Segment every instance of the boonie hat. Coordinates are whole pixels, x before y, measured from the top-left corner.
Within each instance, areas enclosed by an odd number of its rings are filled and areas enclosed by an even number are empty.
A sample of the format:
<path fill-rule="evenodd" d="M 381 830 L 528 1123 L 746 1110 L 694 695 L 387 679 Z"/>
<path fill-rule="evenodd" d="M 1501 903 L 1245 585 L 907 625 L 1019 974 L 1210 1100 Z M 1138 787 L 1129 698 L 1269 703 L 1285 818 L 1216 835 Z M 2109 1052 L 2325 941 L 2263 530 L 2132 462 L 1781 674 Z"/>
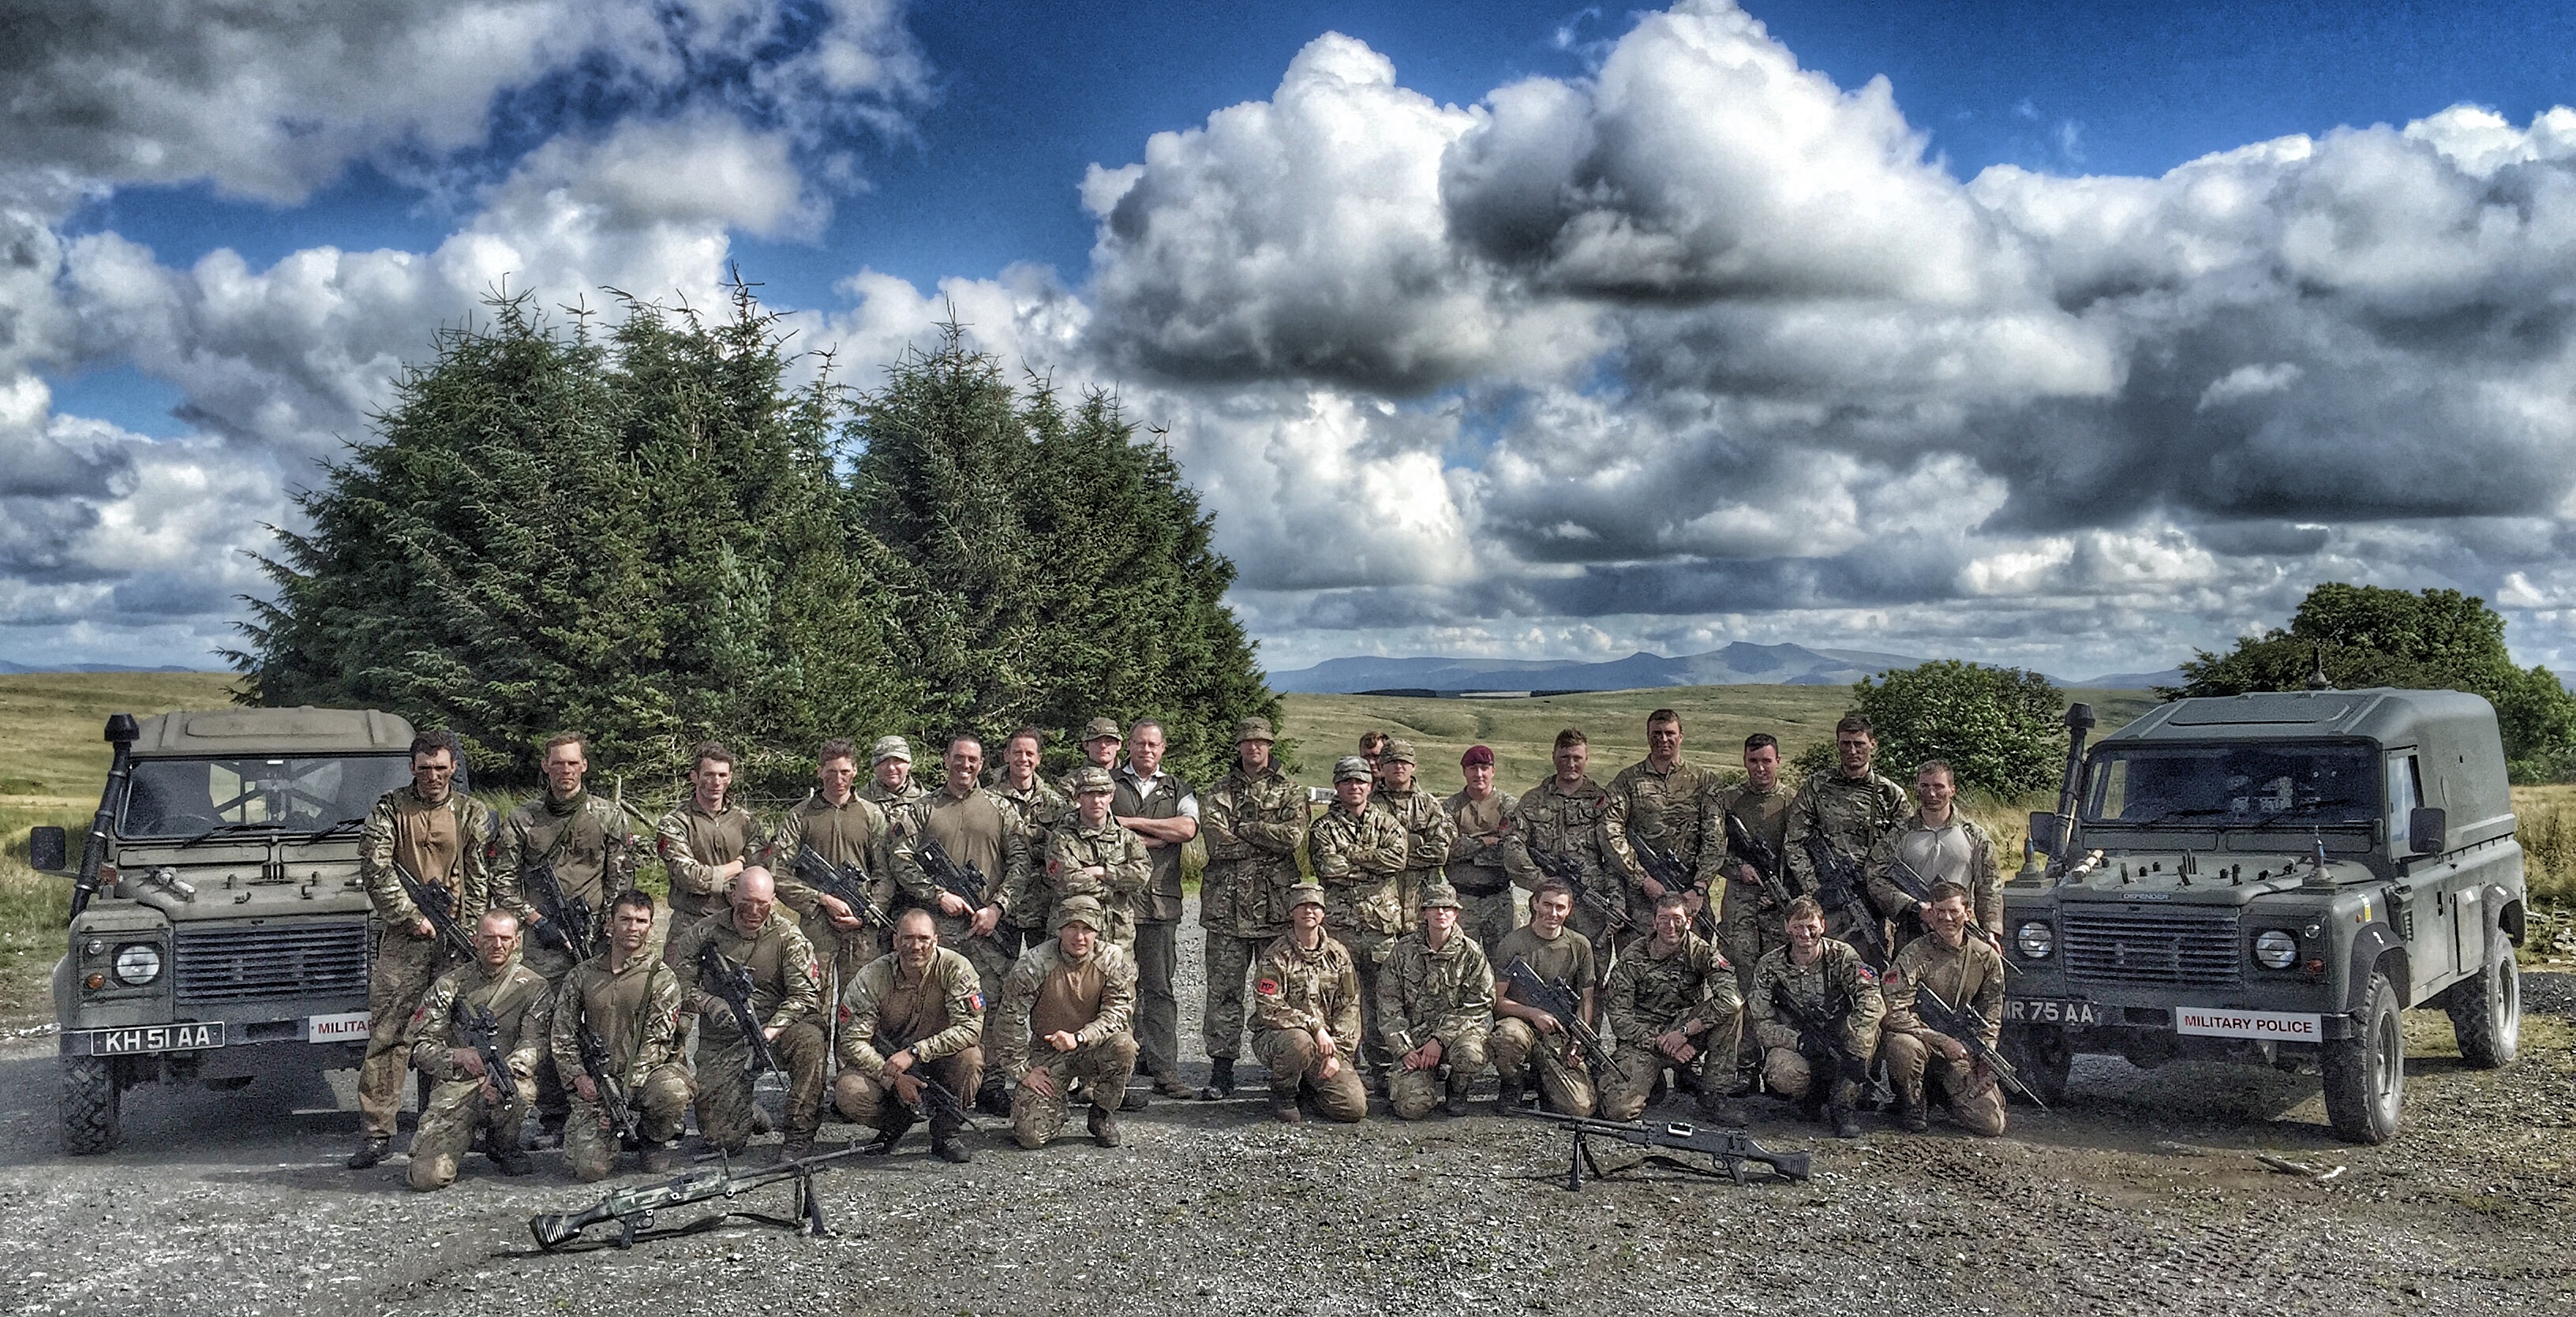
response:
<path fill-rule="evenodd" d="M 1270 721 L 1261 717 L 1249 717 L 1239 720 L 1234 727 L 1234 740 L 1237 744 L 1248 741 L 1275 742 Z"/>
<path fill-rule="evenodd" d="M 1463 909 L 1463 905 L 1454 887 L 1444 882 L 1434 882 L 1424 885 L 1418 903 L 1420 909 L 1437 908 Z"/>

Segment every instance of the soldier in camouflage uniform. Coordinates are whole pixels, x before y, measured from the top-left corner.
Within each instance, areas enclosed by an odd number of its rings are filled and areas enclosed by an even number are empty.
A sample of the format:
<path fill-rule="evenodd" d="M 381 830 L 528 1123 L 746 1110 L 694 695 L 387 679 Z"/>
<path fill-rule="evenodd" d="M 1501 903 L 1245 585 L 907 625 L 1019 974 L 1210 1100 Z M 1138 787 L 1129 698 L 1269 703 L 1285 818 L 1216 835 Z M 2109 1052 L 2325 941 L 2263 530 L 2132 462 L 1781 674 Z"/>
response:
<path fill-rule="evenodd" d="M 943 789 L 925 797 L 912 808 L 909 830 L 899 833 L 894 852 L 895 873 L 909 903 L 934 911 L 942 945 L 961 953 L 977 970 L 981 990 L 988 1001 L 998 1000 L 1000 984 L 1013 962 L 1003 949 L 1000 931 L 1016 900 L 1027 892 L 1031 858 L 1015 822 L 1017 811 L 980 785 L 983 748 L 974 737 L 954 737 L 943 756 Z M 961 875 L 981 875 L 973 900 L 934 881 L 920 862 L 922 846 L 935 840 Z M 1009 1100 L 998 1073 L 989 1069 L 977 1105 L 992 1115 L 1007 1113 Z"/>
<path fill-rule="evenodd" d="M 586 739 L 571 732 L 548 740 L 542 751 L 546 793 L 517 807 L 501 824 L 498 853 L 491 875 L 492 905 L 512 910 L 521 921 L 523 962 L 557 989 L 577 961 L 576 946 L 593 955 L 603 943 L 611 899 L 630 885 L 640 845 L 618 804 L 586 793 Z M 547 1144 L 561 1141 L 570 1101 L 550 1051 L 539 1058 L 535 1104 Z M 563 902 L 589 911 L 588 925 L 577 929 L 555 930 L 525 889 L 525 875 L 545 865 Z"/>
<path fill-rule="evenodd" d="M 1382 747 L 1375 769 L 1380 786 L 1372 790 L 1371 804 L 1392 814 L 1405 829 L 1407 849 L 1405 867 L 1397 879 L 1397 897 L 1405 934 L 1417 931 L 1420 894 L 1428 884 L 1444 881 L 1447 862 L 1457 838 L 1456 828 L 1441 799 L 1415 787 L 1419 757 L 1411 741 L 1391 737 Z"/>
<path fill-rule="evenodd" d="M 2004 961 L 1993 945 L 1968 933 L 1970 893 L 1954 881 L 1934 884 L 1922 915 L 1928 931 L 1901 950 L 1882 979 L 1886 1011 L 1879 1040 L 1890 1084 L 1897 1091 L 1897 1124 L 1912 1133 L 1928 1129 L 1926 1071 L 1932 1069 L 1955 1121 L 1976 1135 L 1999 1136 L 2005 1128 L 2006 1104 L 1998 1080 L 1975 1061 L 1963 1041 L 1930 1028 L 1914 1010 L 1919 996 L 1928 993 L 1955 1008 L 1972 1009 L 1985 1023 L 1981 1040 L 1990 1049 L 1998 1047 L 2004 995 Z"/>
<path fill-rule="evenodd" d="M 1470 746 L 1461 759 L 1466 788 L 1442 802 L 1455 837 L 1446 867 L 1446 879 L 1463 903 L 1462 925 L 1491 959 L 1501 942 L 1519 923 L 1514 891 L 1535 887 L 1538 876 L 1528 857 L 1525 834 L 1514 797 L 1494 789 L 1495 755 L 1488 746 Z"/>
<path fill-rule="evenodd" d="M 554 996 L 550 1049 L 557 1072 L 570 1078 L 574 1101 L 563 1144 L 566 1161 L 577 1178 L 592 1182 L 613 1174 L 622 1149 L 600 1091 L 599 1079 L 584 1068 L 579 1036 L 586 1025 L 606 1051 L 605 1076 L 620 1088 L 642 1139 L 640 1169 L 651 1173 L 669 1170 L 671 1145 L 679 1136 L 693 1092 L 688 1072 L 676 1052 L 676 1026 L 681 1000 L 679 982 L 666 963 L 646 952 L 654 924 L 654 899 L 647 893 L 630 889 L 617 897 L 610 910 L 605 951 L 569 971 Z"/>
<path fill-rule="evenodd" d="M 1122 1139 L 1114 1117 L 1135 1067 L 1137 1051 L 1131 1027 L 1135 998 L 1135 969 L 1128 952 L 1101 936 L 1106 920 L 1096 898 L 1077 893 L 1063 899 L 1054 917 L 1059 921 L 1057 938 L 1032 945 L 1012 968 L 996 1011 L 992 1037 L 995 1067 L 1013 1091 L 1010 1113 L 1015 1141 L 1026 1150 L 1042 1147 L 1067 1123 L 1072 1085 L 1084 1084 L 1091 1103 L 1087 1129 L 1099 1146 L 1117 1147 Z"/>
<path fill-rule="evenodd" d="M 1785 922 L 1787 944 L 1759 964 L 1745 1016 L 1764 1049 L 1763 1078 L 1766 1089 L 1783 1099 L 1800 1103 L 1811 1118 L 1828 1111 L 1836 1136 L 1853 1139 L 1859 1132 L 1853 1113 L 1865 1084 L 1886 1009 L 1876 975 L 1851 945 L 1828 937 L 1823 912 L 1811 896 L 1802 896 L 1791 902 Z M 1790 1007 L 1804 1013 L 1818 1032 L 1804 1038 Z M 1819 1065 L 1830 1067 L 1830 1074 L 1816 1074 Z"/>
<path fill-rule="evenodd" d="M 986 1006 L 974 968 L 961 954 L 939 946 L 934 922 L 927 911 L 915 908 L 898 917 L 894 952 L 867 965 L 852 983 L 842 1008 L 838 1048 L 842 1069 L 834 1088 L 834 1103 L 845 1119 L 877 1129 L 879 1136 L 866 1151 L 872 1155 L 890 1153 L 924 1108 L 924 1079 L 943 1085 L 961 1105 L 981 1088 L 984 1063 L 981 1044 Z M 972 1154 L 957 1137 L 963 1127 L 960 1110 L 934 1107 L 931 1122 L 932 1154 L 951 1163 L 967 1163 Z"/>
<path fill-rule="evenodd" d="M 360 875 L 383 931 L 371 965 L 368 1000 L 372 1026 L 358 1081 L 362 1144 L 347 1162 L 350 1169 L 367 1169 L 383 1159 L 393 1134 L 411 1051 L 408 1029 L 416 1008 L 437 977 L 459 959 L 404 890 L 396 869 L 447 895 L 450 913 L 460 928 L 471 930 L 488 905 L 488 867 L 494 858 L 497 828 L 491 810 L 452 787 L 462 747 L 453 733 L 438 731 L 417 736 L 411 746 L 412 785 L 384 794 L 371 811 L 361 832 Z"/>
<path fill-rule="evenodd" d="M 1556 773 L 1520 797 L 1517 803 L 1531 855 L 1558 857 L 1577 865 L 1583 890 L 1578 891 L 1570 926 L 1584 935 L 1595 951 L 1596 969 L 1607 975 L 1614 938 L 1637 926 L 1626 910 L 1623 881 L 1614 875 L 1601 826 L 1611 804 L 1607 791 L 1586 776 L 1589 744 L 1580 729 L 1566 728 L 1556 736 L 1552 758 Z M 1584 898 L 1586 892 L 1603 899 L 1610 909 Z"/>
<path fill-rule="evenodd" d="M 1152 877 L 1151 862 L 1142 839 L 1118 824 L 1111 814 L 1114 786 L 1109 772 L 1087 764 L 1068 777 L 1077 811 L 1050 830 L 1042 865 L 1032 865 L 1026 898 L 1053 910 L 1066 896 L 1089 895 L 1100 905 L 1105 923 L 1102 936 L 1133 957 L 1136 932 L 1135 903 Z"/>
<path fill-rule="evenodd" d="M 754 1131 L 754 1089 L 758 1076 L 750 1072 L 751 1050 L 737 1014 L 702 983 L 702 948 L 711 947 L 724 964 L 751 970 L 753 1014 L 775 1060 L 788 1076 L 783 1151 L 792 1158 L 809 1151 L 819 1123 L 828 1045 L 819 1017 L 822 1008 L 819 972 L 811 949 L 791 917 L 776 908 L 774 883 L 767 869 L 754 866 L 733 877 L 729 911 L 706 919 L 670 939 L 666 956 L 703 1031 L 698 1057 L 696 1111 L 701 1135 L 728 1154 L 740 1154 Z"/>
<path fill-rule="evenodd" d="M 1385 1093 L 1384 1071 L 1390 1062 L 1377 1005 L 1377 978 L 1391 943 L 1401 932 L 1404 920 L 1396 905 L 1397 879 L 1406 866 L 1410 846 L 1401 822 L 1388 810 L 1371 808 L 1372 778 L 1366 759 L 1349 755 L 1335 762 L 1336 802 L 1308 831 L 1309 867 L 1325 890 L 1328 928 L 1350 954 L 1359 974 L 1364 1030 L 1362 1054 L 1354 1058 L 1370 1091 Z"/>
<path fill-rule="evenodd" d="M 548 1039 L 551 995 L 545 980 L 521 964 L 518 921 L 511 911 L 496 908 L 479 919 L 473 938 L 477 959 L 443 974 L 417 1005 L 410 1022 L 413 1065 L 436 1082 L 421 1113 L 408 1168 L 408 1184 L 416 1191 L 437 1191 L 452 1183 L 478 1128 L 483 1131 L 489 1156 L 506 1176 L 528 1175 L 534 1167 L 522 1145 L 522 1128 L 533 1091 L 536 1062 Z M 484 1009 L 494 1018 L 493 1045 L 509 1071 L 510 1091 L 502 1094 L 482 1055 L 457 1037 L 455 1014 L 460 1009 Z"/>
<path fill-rule="evenodd" d="M 1145 844 L 1151 871 L 1147 887 L 1135 895 L 1136 943 L 1139 989 L 1136 1028 L 1140 1069 L 1152 1078 L 1154 1093 L 1169 1097 L 1189 1097 L 1195 1092 L 1178 1075 L 1178 1006 L 1175 987 L 1178 929 L 1183 910 L 1183 848 L 1198 835 L 1199 800 L 1189 784 L 1163 768 L 1167 732 L 1159 721 L 1141 718 L 1128 729 L 1128 761 L 1114 773 L 1113 817 Z M 1128 1110 L 1141 1109 L 1142 1094 L 1130 1094 Z"/>
<path fill-rule="evenodd" d="M 856 746 L 846 739 L 825 740 L 817 751 L 817 787 L 781 820 L 774 844 L 778 901 L 798 913 L 800 930 L 817 953 L 827 981 L 826 1000 L 839 1000 L 839 989 L 891 946 L 891 929 L 872 926 L 863 913 L 799 880 L 794 873 L 801 852 L 810 849 L 822 860 L 860 874 L 866 896 L 878 909 L 892 913 L 899 893 L 893 878 L 891 833 L 883 810 L 857 794 Z"/>
<path fill-rule="evenodd" d="M 1038 772 L 1044 745 L 1044 733 L 1033 726 L 1021 726 L 1004 741 L 999 771 L 987 789 L 1007 810 L 1033 860 L 1044 855 L 1048 833 L 1073 811 L 1070 800 L 1055 786 L 1043 780 Z M 1037 901 L 1015 901 L 996 941 L 1013 958 L 1030 943 L 1047 935 L 1042 925 L 1050 911 Z"/>
<path fill-rule="evenodd" d="M 1827 846 L 1858 864 L 1865 864 L 1883 834 L 1897 825 L 1906 811 L 1903 787 L 1871 769 L 1876 742 L 1866 719 L 1854 713 L 1837 723 L 1837 765 L 1834 771 L 1810 774 L 1802 783 L 1791 804 L 1784 840 L 1785 859 L 1798 892 L 1816 894 L 1821 882 L 1805 842 L 1810 833 L 1820 836 Z M 1845 942 L 1853 940 L 1854 915 L 1838 909 L 1828 913 L 1828 935 Z"/>
<path fill-rule="evenodd" d="M 1269 1098 L 1274 1117 L 1289 1124 L 1303 1123 L 1300 1094 L 1310 1096 L 1321 1116 L 1346 1123 L 1364 1119 L 1368 1098 L 1354 1065 L 1362 1031 L 1361 982 L 1350 952 L 1326 932 L 1325 889 L 1309 882 L 1289 888 L 1290 929 L 1267 945 L 1256 963 L 1254 1049 L 1270 1074 Z"/>
<path fill-rule="evenodd" d="M 1245 1027 L 1245 980 L 1255 961 L 1289 927 L 1288 891 L 1301 880 L 1295 856 L 1306 835 L 1305 793 L 1271 766 L 1272 730 L 1266 718 L 1239 720 L 1234 730 L 1239 760 L 1203 801 L 1201 820 L 1208 859 L 1201 885 L 1201 924 L 1205 934 L 1206 993 L 1203 1014 L 1203 1040 L 1211 1061 L 1211 1078 L 1201 1097 L 1214 1100 L 1232 1096 L 1235 1066 Z"/>
<path fill-rule="evenodd" d="M 1953 769 L 1946 761 L 1932 760 L 1916 771 L 1916 812 L 1881 835 L 1867 862 L 1871 897 L 1881 910 L 1908 932 L 1921 928 L 1915 901 L 1887 877 L 1897 860 L 1903 860 L 1926 888 L 1938 882 L 1954 882 L 1971 894 L 1975 936 L 1999 949 L 2003 925 L 2001 878 L 1991 837 L 1983 827 L 1953 808 L 1957 788 Z"/>
<path fill-rule="evenodd" d="M 1531 923 L 1508 934 L 1490 960 L 1496 968 L 1495 1027 L 1489 1044 L 1500 1082 L 1498 1110 L 1507 1111 L 1521 1104 L 1534 1069 L 1541 1097 L 1550 1109 L 1573 1116 L 1591 1116 L 1597 1098 L 1589 1060 L 1565 1022 L 1537 1007 L 1517 1001 L 1503 974 L 1516 959 L 1526 962 L 1542 981 L 1563 984 L 1577 995 L 1584 1024 L 1595 1014 L 1597 977 L 1589 941 L 1566 926 L 1575 902 L 1571 891 L 1561 881 L 1543 880 L 1531 900 Z"/>
<path fill-rule="evenodd" d="M 725 908 L 727 886 L 742 870 L 760 859 L 767 838 L 752 813 L 728 799 L 736 762 L 732 751 L 712 740 L 696 747 L 690 772 L 691 796 L 656 822 L 656 845 L 668 873 L 671 911 L 670 929 L 674 934 Z"/>
<path fill-rule="evenodd" d="M 1643 841 L 1671 854 L 1694 884 L 1680 890 L 1695 921 L 1707 904 L 1708 893 L 1695 885 L 1701 866 L 1703 799 L 1718 783 L 1717 775 L 1681 759 L 1682 729 L 1678 713 L 1670 709 L 1657 709 L 1647 717 L 1648 757 L 1620 772 L 1611 782 L 1602 827 L 1605 850 L 1621 871 L 1631 904 L 1631 917 L 1641 924 L 1649 921 L 1655 904 L 1668 892 L 1664 884 L 1648 875 L 1634 844 Z"/>
<path fill-rule="evenodd" d="M 930 793 L 912 778 L 912 757 L 907 741 L 898 734 L 878 737 L 871 747 L 871 778 L 857 793 L 884 813 L 891 833 L 899 838 L 908 830 L 913 821 L 913 814 Z"/>
<path fill-rule="evenodd" d="M 1666 1068 L 1674 1071 L 1678 1085 L 1697 1089 L 1702 1116 L 1719 1124 L 1744 1125 L 1743 1105 L 1729 1096 L 1744 1010 L 1733 970 L 1713 945 L 1692 932 L 1689 905 L 1680 893 L 1668 893 L 1656 903 L 1651 933 L 1628 946 L 1609 975 L 1605 1011 L 1618 1043 L 1615 1074 L 1605 1078 L 1600 1097 L 1601 1114 L 1609 1120 L 1636 1120 Z"/>
<path fill-rule="evenodd" d="M 1753 970 L 1764 956 L 1785 943 L 1781 926 L 1792 879 L 1785 866 L 1787 825 L 1792 795 L 1779 787 L 1780 756 L 1777 739 L 1766 732 L 1748 736 L 1743 753 L 1746 782 L 1733 788 L 1718 788 L 1704 798 L 1700 873 L 1705 890 L 1720 899 L 1720 947 L 1738 973 L 1740 988 L 1749 995 Z M 1754 865 L 1728 849 L 1726 820 L 1731 816 L 1756 840 L 1769 846 L 1780 868 L 1766 880 Z"/>
<path fill-rule="evenodd" d="M 1492 968 L 1476 941 L 1458 927 L 1463 904 L 1445 882 L 1434 879 L 1420 893 L 1420 929 L 1395 942 L 1378 982 L 1379 1014 L 1396 1067 L 1390 1082 L 1390 1102 L 1397 1117 L 1418 1120 L 1440 1105 L 1452 1117 L 1466 1114 L 1470 1088 L 1486 1063 L 1486 1042 L 1493 1026 L 1494 988 Z"/>

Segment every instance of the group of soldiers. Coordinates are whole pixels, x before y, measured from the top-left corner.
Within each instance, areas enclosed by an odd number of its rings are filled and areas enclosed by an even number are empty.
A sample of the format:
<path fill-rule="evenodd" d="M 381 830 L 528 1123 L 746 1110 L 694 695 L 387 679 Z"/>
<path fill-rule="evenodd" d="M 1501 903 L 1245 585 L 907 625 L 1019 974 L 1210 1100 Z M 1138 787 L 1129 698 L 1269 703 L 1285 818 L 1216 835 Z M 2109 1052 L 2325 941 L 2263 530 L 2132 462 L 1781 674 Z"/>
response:
<path fill-rule="evenodd" d="M 1850 1138 L 1863 1085 L 1883 1074 L 1901 1127 L 1922 1130 L 1934 1088 L 1963 1128 L 1999 1134 L 2004 1101 L 1977 1054 L 1993 1046 L 2002 993 L 2000 879 L 1988 834 L 1954 808 L 1955 775 L 1937 760 L 1916 772 L 1915 799 L 1872 767 L 1875 739 L 1857 716 L 1837 727 L 1837 765 L 1784 792 L 1775 738 L 1747 738 L 1740 784 L 1683 760 L 1680 717 L 1660 709 L 1647 718 L 1649 754 L 1604 785 L 1589 777 L 1584 733 L 1557 736 L 1551 776 L 1517 798 L 1495 788 L 1495 754 L 1479 744 L 1461 758 L 1465 789 L 1444 799 L 1418 788 L 1415 747 L 1374 732 L 1335 765 L 1329 803 L 1279 772 L 1266 719 L 1235 724 L 1235 764 L 1204 794 L 1163 769 L 1165 728 L 1095 719 L 1083 729 L 1083 764 L 1053 783 L 1039 776 L 1043 733 L 1013 732 L 989 774 L 981 740 L 959 735 L 943 748 L 937 789 L 919 786 L 904 738 L 877 739 L 863 780 L 855 743 L 834 739 L 817 749 L 814 789 L 771 830 L 733 798 L 734 755 L 712 742 L 694 752 L 687 798 L 640 837 L 622 806 L 586 790 L 586 742 L 566 734 L 544 746 L 545 792 L 502 817 L 455 787 L 458 742 L 431 732 L 411 746 L 412 783 L 382 797 L 364 828 L 360 867 L 384 930 L 374 962 L 356 1169 L 386 1156 L 407 1072 L 425 1088 L 407 1175 L 415 1189 L 443 1188 L 478 1143 L 504 1174 L 528 1174 L 527 1117 L 585 1181 L 610 1175 L 630 1150 L 646 1171 L 665 1168 L 692 1110 L 707 1143 L 735 1154 L 768 1125 L 755 1085 L 783 1073 L 782 1156 L 809 1152 L 828 1104 L 885 1152 L 925 1120 L 935 1156 L 963 1163 L 972 1109 L 1008 1118 L 1015 1142 L 1035 1149 L 1061 1133 L 1078 1098 L 1096 1143 L 1118 1144 L 1117 1116 L 1160 1097 L 1228 1099 L 1248 1039 L 1278 1120 L 1362 1120 L 1374 1093 L 1401 1119 L 1465 1114 L 1471 1087 L 1490 1064 L 1507 1105 L 1634 1120 L 1666 1085 L 1695 1095 L 1706 1118 L 1739 1125 L 1756 1090 L 1792 1101 Z M 1174 984 L 1184 846 L 1203 842 L 1206 1086 L 1180 1078 Z M 655 954 L 656 900 L 631 882 L 649 847 L 669 876 L 667 935 Z M 1982 1027 L 1977 1039 L 1939 1033 L 1915 1009 L 1918 992 Z M 1868 876 L 1862 895 L 1835 884 L 1843 863 Z"/>

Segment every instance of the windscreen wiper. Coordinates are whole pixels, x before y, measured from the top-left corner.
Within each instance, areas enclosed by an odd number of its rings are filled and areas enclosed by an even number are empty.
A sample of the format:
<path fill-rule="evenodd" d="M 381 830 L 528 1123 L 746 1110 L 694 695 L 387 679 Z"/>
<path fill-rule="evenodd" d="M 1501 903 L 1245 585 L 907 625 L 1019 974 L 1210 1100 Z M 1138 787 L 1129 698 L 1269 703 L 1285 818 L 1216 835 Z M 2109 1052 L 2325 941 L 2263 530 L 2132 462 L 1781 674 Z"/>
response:
<path fill-rule="evenodd" d="M 272 837 L 282 834 L 285 830 L 282 826 L 273 822 L 261 821 L 220 824 L 181 843 L 183 849 L 225 840 L 232 840 L 256 835 Z"/>

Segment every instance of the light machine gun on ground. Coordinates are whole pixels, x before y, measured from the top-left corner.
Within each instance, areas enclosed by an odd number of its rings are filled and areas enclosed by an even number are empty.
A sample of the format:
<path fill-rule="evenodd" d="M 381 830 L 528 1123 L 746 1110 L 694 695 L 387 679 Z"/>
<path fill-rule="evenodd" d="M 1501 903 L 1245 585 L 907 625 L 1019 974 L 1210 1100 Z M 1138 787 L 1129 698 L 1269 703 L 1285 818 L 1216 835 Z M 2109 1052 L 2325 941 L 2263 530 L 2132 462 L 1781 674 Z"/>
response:
<path fill-rule="evenodd" d="M 1570 1191 L 1581 1190 L 1587 1169 L 1595 1179 L 1607 1175 L 1593 1156 L 1589 1141 L 1594 1138 L 1612 1139 L 1652 1150 L 1664 1149 L 1702 1154 L 1714 1163 L 1706 1168 L 1651 1151 L 1640 1162 L 1651 1161 L 1691 1174 L 1746 1183 L 1745 1163 L 1764 1164 L 1779 1178 L 1803 1182 L 1810 1178 L 1810 1153 L 1773 1153 L 1739 1130 L 1703 1129 L 1687 1123 L 1617 1122 L 1531 1109 L 1507 1114 L 1551 1121 L 1572 1135 L 1573 1145 L 1564 1187 Z"/>
<path fill-rule="evenodd" d="M 615 1221 L 620 1231 L 612 1245 L 627 1249 L 640 1239 L 660 1238 L 707 1228 L 733 1216 L 791 1229 L 810 1237 L 831 1235 L 812 1184 L 816 1169 L 860 1150 L 856 1144 L 839 1150 L 751 1170 L 739 1170 L 726 1163 L 718 1170 L 693 1172 L 662 1183 L 618 1189 L 588 1208 L 572 1213 L 541 1213 L 530 1218 L 531 1233 L 541 1251 L 554 1252 L 578 1246 L 589 1227 Z M 795 1186 L 792 1215 L 783 1217 L 729 1207 L 685 1226 L 654 1231 L 656 1213 L 691 1204 L 721 1200 L 728 1203 L 755 1188 L 790 1180 Z"/>

